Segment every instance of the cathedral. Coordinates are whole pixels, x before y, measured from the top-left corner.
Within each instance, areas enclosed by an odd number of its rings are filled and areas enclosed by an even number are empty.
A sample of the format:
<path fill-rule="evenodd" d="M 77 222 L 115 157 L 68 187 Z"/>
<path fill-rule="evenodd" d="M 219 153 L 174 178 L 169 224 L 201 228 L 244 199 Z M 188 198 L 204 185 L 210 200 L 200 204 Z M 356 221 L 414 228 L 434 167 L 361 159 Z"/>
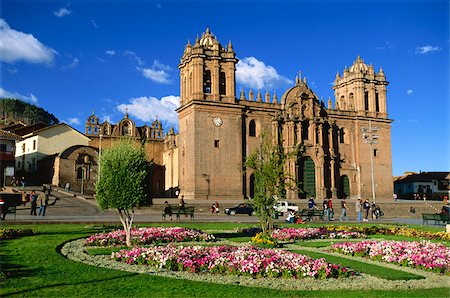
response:
<path fill-rule="evenodd" d="M 335 98 L 323 103 L 308 85 L 305 77 L 296 76 L 295 85 L 284 92 L 280 99 L 273 93 L 249 90 L 247 94 L 243 89 L 237 97 L 235 76 L 237 59 L 231 41 L 226 47 L 222 46 L 214 35 L 208 29 L 191 45 L 188 41 L 179 64 L 180 76 L 180 106 L 177 110 L 179 118 L 179 131 L 176 135 L 172 128 L 164 137 L 160 123 L 157 119 L 150 127 L 136 127 L 127 115 L 115 127 L 108 123 L 100 124 L 94 114 L 86 122 L 86 135 L 92 139 L 91 146 L 98 147 L 101 139 L 98 134 L 103 131 L 103 141 L 127 135 L 139 140 L 146 139 L 147 153 L 160 168 L 152 182 L 156 194 L 173 195 L 175 190 L 187 200 L 241 200 L 254 197 L 254 179 L 251 171 L 241 168 L 247 155 L 259 150 L 262 132 L 267 132 L 289 152 L 300 145 L 306 150 L 295 157 L 290 157 L 285 165 L 287 173 L 299 182 L 300 189 L 287 189 L 287 200 L 305 199 L 312 195 L 321 199 L 326 197 L 343 198 L 371 198 L 374 194 L 378 200 L 390 199 L 393 191 L 390 129 L 392 120 L 387 117 L 386 88 L 388 83 L 382 69 L 376 72 L 372 65 L 368 65 L 358 56 L 351 67 L 336 75 L 333 86 Z"/>

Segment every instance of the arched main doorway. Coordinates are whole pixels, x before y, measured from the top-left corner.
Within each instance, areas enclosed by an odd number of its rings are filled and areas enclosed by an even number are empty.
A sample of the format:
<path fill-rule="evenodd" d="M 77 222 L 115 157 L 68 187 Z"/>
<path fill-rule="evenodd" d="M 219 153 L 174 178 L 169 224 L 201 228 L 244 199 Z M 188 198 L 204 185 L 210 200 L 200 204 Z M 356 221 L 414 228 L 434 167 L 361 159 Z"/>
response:
<path fill-rule="evenodd" d="M 350 184 L 348 176 L 344 175 L 342 176 L 341 176 L 339 180 L 338 197 L 340 199 L 344 198 L 348 198 L 350 195 Z"/>
<path fill-rule="evenodd" d="M 309 157 L 305 157 L 297 160 L 297 177 L 298 185 L 301 191 L 299 191 L 298 196 L 301 199 L 305 199 L 313 195 L 314 197 L 316 194 L 315 167 L 314 161 Z"/>

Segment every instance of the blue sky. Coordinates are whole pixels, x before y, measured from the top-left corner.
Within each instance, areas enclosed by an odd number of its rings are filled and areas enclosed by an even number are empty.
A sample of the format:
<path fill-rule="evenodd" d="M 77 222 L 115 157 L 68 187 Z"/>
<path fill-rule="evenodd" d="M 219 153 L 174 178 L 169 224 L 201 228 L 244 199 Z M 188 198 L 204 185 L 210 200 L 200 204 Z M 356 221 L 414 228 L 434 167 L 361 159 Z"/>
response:
<path fill-rule="evenodd" d="M 377 71 L 381 65 L 388 79 L 388 112 L 392 122 L 393 175 L 400 175 L 406 171 L 450 171 L 449 40 L 449 4 L 447 0 L 408 1 L 117 1 L 40 1 L 2 0 L 0 15 L 0 96 L 17 97 L 36 104 L 84 133 L 84 121 L 93 111 L 104 120 L 115 123 L 121 119 L 126 108 L 138 125 L 152 122 L 157 115 L 166 130 L 177 125 L 177 116 L 174 110 L 178 106 L 179 94 L 178 64 L 188 39 L 193 42 L 208 26 L 224 46 L 231 40 L 239 59 L 237 79 L 237 92 L 242 87 L 276 90 L 279 97 L 292 83 L 298 71 L 302 71 L 311 87 L 320 98 L 333 98 L 332 83 L 338 70 L 341 74 L 345 66 L 351 66 L 358 54 Z"/>

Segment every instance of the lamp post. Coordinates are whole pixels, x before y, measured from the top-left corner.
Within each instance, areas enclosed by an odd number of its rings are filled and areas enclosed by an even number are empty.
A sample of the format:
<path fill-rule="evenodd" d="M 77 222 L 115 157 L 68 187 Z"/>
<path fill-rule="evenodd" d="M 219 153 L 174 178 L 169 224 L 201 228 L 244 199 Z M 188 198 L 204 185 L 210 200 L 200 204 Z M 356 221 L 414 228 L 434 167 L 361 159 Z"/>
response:
<path fill-rule="evenodd" d="M 209 198 L 210 192 L 210 175 L 209 175 L 205 173 L 202 174 L 202 175 L 205 179 L 205 180 L 207 183 L 207 193 L 206 200 L 210 199 Z"/>
<path fill-rule="evenodd" d="M 370 145 L 370 154 L 371 172 L 372 194 L 372 201 L 375 205 L 376 201 L 375 192 L 374 175 L 373 156 L 373 145 L 378 143 L 379 135 L 374 133 L 378 132 L 378 127 L 372 127 L 371 124 L 371 120 L 369 120 L 369 127 L 362 127 L 361 130 L 363 134 L 362 136 L 365 143 Z"/>

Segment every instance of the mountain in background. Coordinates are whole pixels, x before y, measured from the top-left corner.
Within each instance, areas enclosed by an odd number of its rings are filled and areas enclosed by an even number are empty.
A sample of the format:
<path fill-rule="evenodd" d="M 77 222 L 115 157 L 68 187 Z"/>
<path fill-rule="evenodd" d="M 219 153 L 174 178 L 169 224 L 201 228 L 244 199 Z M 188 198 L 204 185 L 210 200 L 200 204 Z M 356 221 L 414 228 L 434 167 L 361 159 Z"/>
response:
<path fill-rule="evenodd" d="M 50 126 L 59 123 L 59 119 L 52 114 L 41 108 L 23 101 L 19 99 L 3 98 L 0 101 L 0 116 L 1 114 L 0 124 L 7 124 L 11 122 L 15 122 L 19 121 L 25 124 L 30 125 L 42 122 L 43 123 Z"/>

